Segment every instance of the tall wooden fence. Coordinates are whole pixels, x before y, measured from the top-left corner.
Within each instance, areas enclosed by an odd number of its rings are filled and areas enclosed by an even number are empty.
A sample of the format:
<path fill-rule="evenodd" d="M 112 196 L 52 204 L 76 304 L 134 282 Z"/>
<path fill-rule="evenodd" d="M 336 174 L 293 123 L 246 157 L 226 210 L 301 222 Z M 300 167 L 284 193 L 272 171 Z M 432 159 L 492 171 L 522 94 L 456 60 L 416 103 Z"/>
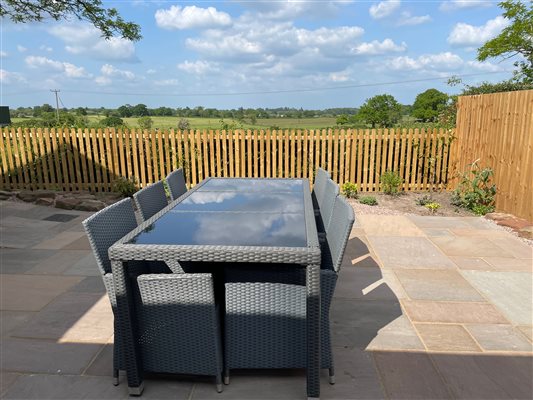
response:
<path fill-rule="evenodd" d="M 458 172 L 467 170 L 472 162 L 478 160 L 481 167 L 489 166 L 494 170 L 494 181 L 497 186 L 496 205 L 497 210 L 507 212 L 533 221 L 533 90 L 460 97 L 458 103 L 457 128 L 457 141 L 454 145 L 454 157 L 453 169 Z"/>
<path fill-rule="evenodd" d="M 108 191 L 119 176 L 134 177 L 140 187 L 164 178 L 169 172 L 178 167 L 184 167 L 187 180 L 192 186 L 208 176 L 227 177 L 308 177 L 311 181 L 317 167 L 328 169 L 337 183 L 356 182 L 362 192 L 380 191 L 380 175 L 388 170 L 397 171 L 404 180 L 403 190 L 410 191 L 444 188 L 447 184 L 450 148 L 454 132 L 443 130 L 363 130 L 229 131 L 187 131 L 95 130 L 15 130 L 4 129 L 0 141 L 1 169 L 0 186 L 10 189 L 42 189 Z"/>

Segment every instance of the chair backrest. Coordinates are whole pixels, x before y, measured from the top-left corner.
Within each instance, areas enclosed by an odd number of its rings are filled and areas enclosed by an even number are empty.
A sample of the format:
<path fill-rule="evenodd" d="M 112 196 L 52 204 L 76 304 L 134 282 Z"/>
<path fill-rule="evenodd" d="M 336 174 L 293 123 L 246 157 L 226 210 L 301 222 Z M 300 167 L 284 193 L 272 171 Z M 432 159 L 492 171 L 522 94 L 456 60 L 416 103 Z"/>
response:
<path fill-rule="evenodd" d="M 87 235 L 101 274 L 104 275 L 111 272 L 111 266 L 108 254 L 108 249 L 116 242 L 137 227 L 137 224 L 132 202 L 130 198 L 126 198 L 105 208 L 91 216 L 82 222 L 84 228 Z"/>
<path fill-rule="evenodd" d="M 143 220 L 147 220 L 159 211 L 168 205 L 167 199 L 163 182 L 159 181 L 137 192 L 133 195 L 136 205 L 140 212 Z"/>
<path fill-rule="evenodd" d="M 184 176 L 184 173 L 182 167 L 170 173 L 166 178 L 166 181 L 170 191 L 170 196 L 172 200 L 176 200 L 178 198 L 187 191 L 187 188 Z"/>
<path fill-rule="evenodd" d="M 331 259 L 331 266 L 337 273 L 340 269 L 345 250 L 355 218 L 353 209 L 343 196 L 337 196 L 333 208 L 330 224 L 326 231 L 326 235 L 328 248 Z"/>
<path fill-rule="evenodd" d="M 319 206 L 321 219 L 325 230 L 329 227 L 331 220 L 335 200 L 339 194 L 339 188 L 337 184 L 328 178 L 325 185 L 325 189 L 322 198 L 318 204 Z"/>
<path fill-rule="evenodd" d="M 321 168 L 318 168 L 316 173 L 315 178 L 313 189 L 313 192 L 318 203 L 321 201 L 324 195 L 327 180 L 330 178 L 330 173 L 325 170 Z"/>

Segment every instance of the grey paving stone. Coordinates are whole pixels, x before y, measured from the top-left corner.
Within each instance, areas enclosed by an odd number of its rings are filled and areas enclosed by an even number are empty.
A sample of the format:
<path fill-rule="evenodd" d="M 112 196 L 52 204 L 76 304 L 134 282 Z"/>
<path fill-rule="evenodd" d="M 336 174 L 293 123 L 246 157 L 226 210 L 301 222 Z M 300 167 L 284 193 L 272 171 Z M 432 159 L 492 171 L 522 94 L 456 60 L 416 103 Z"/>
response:
<path fill-rule="evenodd" d="M 102 378 L 81 376 L 41 375 L 24 375 L 20 376 L 16 383 L 8 390 L 4 397 L 6 399 L 124 399 L 128 398 L 126 385 L 114 387 L 110 378 Z"/>
<path fill-rule="evenodd" d="M 491 221 L 490 221 L 483 217 L 463 217 L 462 219 L 466 222 L 472 227 L 479 230 L 501 230 L 496 224 Z"/>
<path fill-rule="evenodd" d="M 38 311 L 48 304 L 50 301 L 81 281 L 81 277 L 52 276 L 32 275 L 16 275 L 2 274 L 0 278 L 0 305 L 3 310 L 22 311 Z"/>
<path fill-rule="evenodd" d="M 477 325 L 466 325 L 466 328 L 469 332 L 481 346 L 484 350 L 495 351 L 522 351 L 529 352 L 533 351 L 533 346 L 526 338 L 523 333 L 509 325 L 495 325 L 479 324 Z"/>
<path fill-rule="evenodd" d="M 369 240 L 374 250 L 377 254 L 384 268 L 409 268 L 434 269 L 455 268 L 455 264 L 448 259 L 438 248 L 427 239 L 422 237 L 369 237 Z"/>
<path fill-rule="evenodd" d="M 111 377 L 113 373 L 113 346 L 112 341 L 109 341 L 97 355 L 92 361 L 85 371 L 84 370 L 84 375 L 96 376 L 100 376 Z M 120 379 L 121 383 L 126 383 L 122 376 Z"/>
<path fill-rule="evenodd" d="M 340 346 L 353 347 L 364 349 L 374 340 L 380 330 L 402 315 L 401 307 L 397 301 L 381 300 L 355 300 L 335 299 L 331 307 L 330 316 L 332 342 L 334 346 Z"/>
<path fill-rule="evenodd" d="M 3 219 L 0 225 L 0 247 L 13 248 L 22 248 L 31 247 L 37 244 L 50 235 L 50 228 L 58 224 L 57 222 L 51 222 L 18 217 L 10 216 Z"/>
<path fill-rule="evenodd" d="M 50 274 L 55 275 L 59 275 L 71 267 L 83 258 L 87 256 L 89 252 L 85 250 L 51 250 L 55 253 L 53 255 L 40 262 L 27 272 L 29 274 L 40 274 L 45 275 Z"/>
<path fill-rule="evenodd" d="M 441 374 L 452 390 L 456 399 L 531 399 L 532 389 L 532 373 L 533 361 L 531 357 L 509 356 L 499 355 L 495 356 L 481 355 L 458 355 L 432 354 L 431 356 Z"/>
<path fill-rule="evenodd" d="M 506 251 L 510 252 L 514 257 L 518 258 L 529 259 L 529 260 L 533 259 L 533 247 L 529 246 L 519 239 L 509 234 L 505 236 L 501 237 L 492 237 L 488 239 L 499 247 L 506 249 Z M 502 253 L 495 256 L 504 256 Z"/>
<path fill-rule="evenodd" d="M 11 336 L 26 338 L 52 339 L 62 341 L 101 343 L 106 344 L 113 333 L 113 317 L 110 305 L 106 295 L 95 293 L 67 292 L 54 300 L 28 321 L 12 331 Z"/>
<path fill-rule="evenodd" d="M 379 351 L 380 350 L 418 350 L 423 351 L 425 348 L 409 319 L 406 316 L 402 315 L 385 326 L 378 331 L 376 336 L 367 347 L 367 350 Z"/>
<path fill-rule="evenodd" d="M 491 265 L 493 270 L 502 271 L 524 271 L 533 272 L 533 261 L 529 259 L 523 259 L 504 257 L 485 257 L 484 259 L 487 263 Z"/>
<path fill-rule="evenodd" d="M 93 276 L 101 276 L 97 264 L 94 254 L 91 252 L 77 262 L 64 272 L 64 275 L 72 275 Z"/>
<path fill-rule="evenodd" d="M 532 325 L 533 313 L 532 278 L 532 274 L 527 272 L 496 272 L 474 271 L 462 271 L 463 276 L 488 299 L 493 304 L 515 325 Z"/>
<path fill-rule="evenodd" d="M 84 370 L 91 360 L 101 348 L 100 344 L 80 343 L 58 343 L 51 341 L 24 339 L 2 338 L 0 341 L 0 349 L 2 356 L 2 369 L 10 371 L 28 373 L 79 374 Z"/>
<path fill-rule="evenodd" d="M 85 234 L 85 233 L 80 232 L 81 236 L 80 238 L 65 245 L 62 249 L 67 250 L 91 250 L 90 244 Z"/>
<path fill-rule="evenodd" d="M 370 251 L 367 244 L 359 237 L 355 237 L 348 240 L 344 256 L 343 261 L 346 265 L 351 265 L 353 260 L 359 259 L 364 256 L 367 255 L 371 256 Z"/>
<path fill-rule="evenodd" d="M 422 228 L 422 230 L 426 236 L 430 237 L 435 236 L 440 237 L 438 236 L 442 236 L 453 237 L 454 236 L 451 232 L 450 230 L 441 228 Z"/>
<path fill-rule="evenodd" d="M 38 263 L 43 262 L 54 255 L 56 251 L 50 250 L 20 249 L 0 249 L 0 273 L 5 274 L 22 274 L 34 268 Z"/>
<path fill-rule="evenodd" d="M 462 217 L 450 217 L 428 216 L 424 216 L 412 215 L 407 217 L 413 222 L 420 228 L 436 228 L 440 229 L 457 228 L 467 228 L 472 226 Z"/>
<path fill-rule="evenodd" d="M 35 312 L 17 311 L 0 311 L 0 336 L 9 336 L 10 332 L 19 326 L 25 323 L 37 314 Z"/>
<path fill-rule="evenodd" d="M 84 278 L 81 282 L 74 286 L 69 289 L 69 291 L 76 292 L 88 293 L 92 293 L 105 294 L 106 290 L 102 278 L 99 276 L 94 276 Z"/>
<path fill-rule="evenodd" d="M 85 236 L 83 232 L 61 232 L 52 237 L 47 238 L 38 244 L 34 246 L 34 248 L 43 249 L 56 249 L 58 250 L 64 248 L 73 243 L 84 236 Z M 65 250 L 70 250 L 70 248 L 66 248 Z M 74 250 L 79 250 L 77 249 L 71 249 Z"/>
<path fill-rule="evenodd" d="M 374 352 L 373 355 L 388 397 L 392 399 L 437 399 L 452 398 L 451 394 L 437 372 L 428 356 L 424 354 L 418 353 L 378 352 Z"/>
<path fill-rule="evenodd" d="M 446 255 L 451 256 L 487 257 L 494 256 L 512 257 L 514 255 L 506 249 L 496 245 L 489 238 L 477 237 L 432 237 L 431 239 Z"/>
<path fill-rule="evenodd" d="M 386 281 L 381 269 L 377 267 L 343 267 L 340 272 L 338 278 L 334 296 L 337 298 L 360 299 L 365 299 L 396 300 L 397 297 Z"/>
<path fill-rule="evenodd" d="M 395 273 L 409 297 L 414 300 L 456 301 L 483 301 L 485 300 L 461 275 L 458 271 L 452 270 L 425 270 L 397 269 Z"/>
<path fill-rule="evenodd" d="M 481 352 L 481 349 L 463 326 L 450 324 L 428 324 L 416 323 L 415 326 L 422 340 L 429 351 L 462 352 L 462 351 L 475 352 Z"/>
<path fill-rule="evenodd" d="M 4 394 L 7 390 L 16 380 L 21 375 L 17 373 L 5 372 L 0 372 L 0 397 L 1 395 L 3 399 L 4 398 Z"/>
<path fill-rule="evenodd" d="M 473 257 L 455 256 L 451 256 L 450 258 L 460 269 L 473 270 L 493 270 L 490 264 L 485 261 L 484 259 L 480 258 Z"/>

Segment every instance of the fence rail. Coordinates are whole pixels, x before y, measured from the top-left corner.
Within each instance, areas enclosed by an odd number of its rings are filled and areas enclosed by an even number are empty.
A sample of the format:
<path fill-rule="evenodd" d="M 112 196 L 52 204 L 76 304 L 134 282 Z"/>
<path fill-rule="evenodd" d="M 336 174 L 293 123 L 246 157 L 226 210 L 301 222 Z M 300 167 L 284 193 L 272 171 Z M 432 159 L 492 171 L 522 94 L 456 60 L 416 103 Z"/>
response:
<path fill-rule="evenodd" d="M 453 169 L 458 172 L 466 171 L 470 163 L 479 160 L 479 164 L 484 167 L 491 167 L 494 171 L 494 181 L 497 185 L 496 204 L 497 210 L 508 212 L 527 219 L 533 222 L 533 90 L 521 91 L 459 97 L 457 120 L 457 142 L 454 146 L 454 161 Z"/>
<path fill-rule="evenodd" d="M 388 170 L 397 171 L 404 180 L 403 190 L 410 191 L 445 188 L 448 178 L 449 155 L 454 131 L 417 129 L 401 130 L 352 130 L 218 131 L 178 131 L 104 130 L 4 129 L 0 140 L 1 168 L 0 186 L 9 189 L 41 189 L 110 191 L 114 180 L 121 176 L 134 177 L 141 188 L 160 179 L 177 167 L 184 167 L 187 180 L 192 186 L 208 176 L 227 177 L 307 177 L 312 180 L 317 166 L 332 172 L 332 178 L 340 184 L 348 181 L 357 183 L 362 192 L 379 191 L 381 174 Z"/>

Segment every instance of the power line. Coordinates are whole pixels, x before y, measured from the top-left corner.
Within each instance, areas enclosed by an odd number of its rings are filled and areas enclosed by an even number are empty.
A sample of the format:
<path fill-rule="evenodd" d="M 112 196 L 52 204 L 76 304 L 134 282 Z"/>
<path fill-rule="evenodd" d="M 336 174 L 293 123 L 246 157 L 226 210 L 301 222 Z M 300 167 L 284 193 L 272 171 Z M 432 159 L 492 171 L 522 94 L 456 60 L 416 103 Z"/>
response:
<path fill-rule="evenodd" d="M 55 93 L 56 105 L 56 115 L 57 121 L 59 124 L 59 104 L 58 100 L 59 98 L 58 93 L 61 91 L 57 89 L 50 89 L 50 92 L 54 92 Z"/>
<path fill-rule="evenodd" d="M 461 78 L 508 73 L 513 71 L 503 70 L 501 71 L 495 71 L 457 75 L 453 75 L 437 77 L 404 80 L 347 85 L 324 87 L 293 89 L 287 89 L 263 91 L 222 92 L 186 93 L 154 93 L 132 92 L 114 92 L 96 91 L 74 90 L 68 90 L 69 93 L 94 94 L 102 95 L 141 96 L 174 97 L 195 97 L 218 96 L 233 96 L 244 95 L 267 94 L 297 93 L 314 92 L 371 87 L 393 85 L 442 80 L 447 80 L 451 78 Z M 23 92 L 3 94 L 8 96 L 13 95 L 32 94 L 38 91 Z"/>

